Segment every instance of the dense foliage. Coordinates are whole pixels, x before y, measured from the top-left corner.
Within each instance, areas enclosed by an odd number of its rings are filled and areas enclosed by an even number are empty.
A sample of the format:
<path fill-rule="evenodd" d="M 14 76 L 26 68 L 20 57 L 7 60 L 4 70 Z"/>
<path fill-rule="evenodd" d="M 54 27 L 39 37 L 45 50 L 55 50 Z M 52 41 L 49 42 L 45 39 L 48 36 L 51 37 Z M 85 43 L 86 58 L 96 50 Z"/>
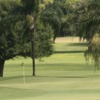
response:
<path fill-rule="evenodd" d="M 61 35 L 59 34 L 62 33 L 63 27 L 63 20 L 65 16 L 66 14 L 67 16 L 67 9 L 66 0 L 60 0 L 62 1 L 58 0 L 54 0 L 54 2 L 52 3 L 47 4 L 45 8 L 42 13 L 41 19 L 42 19 L 45 25 L 48 24 L 51 26 L 54 31 L 53 43 L 54 42 L 55 42 L 56 37 Z"/>
<path fill-rule="evenodd" d="M 73 35 L 78 35 L 82 40 L 82 38 L 87 40 L 88 44 L 88 49 L 85 53 L 85 57 L 89 59 L 90 57 L 93 60 L 96 67 L 94 68 L 98 69 L 100 62 L 100 44 L 99 46 L 100 40 L 100 34 L 99 36 L 100 32 L 100 1 L 98 0 L 79 0 L 81 1 L 77 1 L 73 3 L 70 3 L 68 7 L 68 11 L 69 11 L 66 18 L 65 24 L 64 24 L 66 28 L 66 32 L 68 32 Z"/>
<path fill-rule="evenodd" d="M 95 70 L 99 70 L 100 68 L 99 69 L 100 61 L 100 34 L 95 34 L 92 39 L 92 40 L 89 45 L 87 51 L 85 53 L 86 60 L 89 61 L 90 59 L 90 57 L 93 61 L 95 65 Z"/>
<path fill-rule="evenodd" d="M 84 30 L 86 31 L 85 34 L 89 41 L 89 44 L 88 49 L 85 54 L 87 55 L 85 56 L 93 59 L 91 60 L 93 60 L 96 67 L 94 68 L 99 69 L 100 59 L 100 1 L 98 0 L 89 0 L 87 7 L 87 16 L 88 17 L 84 18 L 84 21 L 82 25 Z"/>
<path fill-rule="evenodd" d="M 98 0 L 70 0 L 40 0 L 42 1 L 36 0 L 12 0 L 3 0 L 1 1 L 0 2 L 0 76 L 4 76 L 3 75 L 4 62 L 9 59 L 11 59 L 17 56 L 22 56 L 26 57 L 28 56 L 33 57 L 32 59 L 36 58 L 37 57 L 49 56 L 53 52 L 53 48 L 51 40 L 51 39 L 53 35 L 53 41 L 54 43 L 57 36 L 72 35 L 76 35 L 87 40 L 89 45 L 88 44 L 88 49 L 85 54 L 87 58 L 91 57 L 94 61 L 96 66 L 99 66 L 100 60 L 100 32 L 100 1 Z"/>
<path fill-rule="evenodd" d="M 33 53 L 31 46 L 31 43 L 34 38 L 34 44 L 33 43 L 34 49 L 34 56 L 35 58 L 38 57 L 48 56 L 52 54 L 53 50 L 51 39 L 52 35 L 51 35 L 53 31 L 49 25 L 44 27 L 44 26 L 40 20 L 40 18 L 36 18 L 34 22 L 33 14 L 35 15 L 35 17 L 36 17 L 38 13 L 35 13 L 39 10 L 35 10 L 38 8 L 33 7 L 33 4 L 25 13 L 25 9 L 31 4 L 26 3 L 27 1 L 27 0 L 23 3 L 21 3 L 17 1 L 16 1 L 5 0 L 0 2 L 0 76 L 3 76 L 3 72 L 4 66 L 5 61 L 13 58 L 17 56 L 22 56 L 26 57 L 28 56 L 32 57 L 32 53 Z M 34 23 L 35 21 L 34 37 L 33 39 L 33 30 L 30 29 L 33 28 Z M 38 4 L 38 2 L 34 2 L 34 4 Z M 29 1 L 32 3 L 34 0 Z M 31 12 L 33 12 L 32 16 L 31 13 Z M 22 2 L 25 1 L 23 0 L 22 0 Z M 37 5 L 36 7 L 38 7 Z"/>

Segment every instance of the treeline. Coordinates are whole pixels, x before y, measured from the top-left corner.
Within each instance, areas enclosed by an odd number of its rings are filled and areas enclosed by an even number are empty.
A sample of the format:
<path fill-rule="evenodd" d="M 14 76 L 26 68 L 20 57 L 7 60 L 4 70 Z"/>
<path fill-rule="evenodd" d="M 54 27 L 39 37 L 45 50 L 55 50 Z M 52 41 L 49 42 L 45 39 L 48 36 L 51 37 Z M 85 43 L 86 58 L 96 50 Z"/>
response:
<path fill-rule="evenodd" d="M 55 42 L 56 37 L 59 36 L 71 35 L 75 35 L 80 37 L 80 39 L 85 39 L 88 41 L 89 45 L 88 44 L 88 49 L 85 54 L 86 58 L 88 59 L 89 57 L 93 59 L 95 63 L 96 66 L 99 66 L 100 58 L 100 1 L 98 0 L 1 0 L 0 3 L 0 74 L 1 78 L 3 76 L 3 72 L 4 66 L 5 61 L 13 58 L 17 56 L 21 56 L 28 57 L 26 56 L 32 57 L 33 67 L 33 75 L 35 75 L 35 61 L 34 59 L 38 57 L 48 56 L 52 54 L 53 52 L 53 47 L 52 42 Z M 100 67 L 96 67 L 97 70 Z"/>

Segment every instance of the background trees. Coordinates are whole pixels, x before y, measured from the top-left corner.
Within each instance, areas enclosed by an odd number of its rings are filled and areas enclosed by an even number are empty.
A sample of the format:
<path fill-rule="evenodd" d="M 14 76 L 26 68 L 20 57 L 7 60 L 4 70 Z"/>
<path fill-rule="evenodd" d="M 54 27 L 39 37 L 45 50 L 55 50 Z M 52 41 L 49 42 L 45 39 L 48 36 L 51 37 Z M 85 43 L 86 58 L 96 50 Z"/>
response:
<path fill-rule="evenodd" d="M 74 5 L 74 9 L 76 9 L 72 11 L 74 11 L 74 16 L 77 16 L 76 17 L 76 21 L 75 20 L 76 26 L 75 25 L 76 30 L 77 34 L 78 32 L 78 36 L 85 38 L 88 42 L 88 50 L 85 52 L 86 58 L 90 58 L 88 57 L 92 58 L 92 59 L 94 62 L 97 70 L 100 62 L 100 57 L 99 53 L 100 51 L 100 47 L 99 42 L 100 38 L 99 33 L 100 35 L 100 15 L 99 17 L 100 13 L 100 4 L 99 0 L 88 0 L 90 1 L 85 0 L 84 1 L 76 2 Z M 73 19 L 74 17 L 73 18 L 72 16 L 72 21 Z M 73 12 L 72 13 L 73 15 Z"/>
<path fill-rule="evenodd" d="M 88 47 L 88 48 L 85 53 L 86 60 L 89 61 L 91 58 L 93 61 L 95 66 L 95 70 L 99 70 L 100 68 L 99 69 L 100 61 L 100 34 L 95 34 L 92 39 Z"/>
<path fill-rule="evenodd" d="M 43 22 L 46 22 L 43 24 L 48 24 L 52 27 L 54 31 L 53 42 L 55 42 L 56 37 L 61 35 L 59 34 L 63 32 L 63 24 L 64 18 L 67 13 L 67 9 L 66 0 L 60 0 L 62 1 L 56 0 L 54 0 L 54 2 L 47 5 L 46 6 L 45 10 L 42 12 L 41 20 L 42 18 Z"/>
<path fill-rule="evenodd" d="M 86 57 L 88 57 L 92 58 L 92 59 L 94 62 L 96 67 L 94 67 L 98 70 L 99 69 L 100 59 L 100 9 L 99 11 L 100 7 L 100 1 L 98 0 L 91 0 L 88 4 L 87 8 L 88 10 L 88 14 L 89 12 L 88 17 L 84 23 L 83 24 L 84 27 L 88 27 L 86 29 L 89 34 L 90 32 L 91 37 L 90 38 L 90 42 L 88 48 L 88 50 L 86 52 Z"/>
<path fill-rule="evenodd" d="M 57 36 L 62 36 L 66 33 L 72 35 L 76 35 L 85 38 L 88 42 L 89 40 L 89 47 L 86 54 L 92 55 L 92 57 L 96 63 L 97 66 L 100 58 L 99 54 L 95 53 L 95 51 L 96 50 L 99 51 L 98 45 L 99 48 L 99 41 L 100 27 L 100 4 L 99 0 L 88 0 L 90 1 L 83 0 L 85 1 L 79 0 L 72 1 L 62 0 L 47 1 L 43 0 L 42 1 L 36 0 L 29 0 L 31 1 L 25 0 L 12 1 L 10 0 L 4 0 L 0 2 L 0 36 L 1 34 L 0 41 L 0 69 L 0 76 L 3 76 L 3 72 L 4 64 L 5 61 L 19 55 L 24 56 L 31 56 L 33 61 L 33 75 L 35 75 L 35 58 L 38 57 L 48 56 L 48 55 L 52 54 L 53 48 L 51 40 L 52 36 L 52 32 L 53 34 L 53 42 L 54 42 Z M 94 42 L 94 40 L 95 39 L 98 41 Z M 95 34 L 99 34 L 97 35 L 95 37 Z M 42 3 L 41 5 L 39 4 Z M 96 48 L 94 49 L 91 48 Z"/>

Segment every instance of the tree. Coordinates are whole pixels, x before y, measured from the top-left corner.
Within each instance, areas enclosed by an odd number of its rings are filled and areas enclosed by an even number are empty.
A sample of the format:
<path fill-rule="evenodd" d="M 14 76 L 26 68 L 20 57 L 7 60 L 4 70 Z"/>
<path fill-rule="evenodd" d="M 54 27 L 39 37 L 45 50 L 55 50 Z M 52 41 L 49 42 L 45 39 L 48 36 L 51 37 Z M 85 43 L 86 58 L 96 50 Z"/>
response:
<path fill-rule="evenodd" d="M 20 33 L 21 33 L 24 27 L 23 25 L 23 21 L 19 20 L 19 18 L 14 16 L 12 16 L 9 14 L 12 9 L 17 6 L 17 3 L 15 2 L 10 2 L 8 3 L 7 1 L 4 1 L 0 2 L 1 11 L 0 12 L 0 18 L 1 16 L 0 23 L 0 77 L 4 76 L 3 75 L 4 64 L 6 60 L 13 58 L 18 55 L 20 55 L 23 50 L 23 48 L 21 48 L 21 37 Z M 28 52 L 27 51 L 26 48 L 24 53 Z"/>
<path fill-rule="evenodd" d="M 87 59 L 92 58 L 92 60 L 93 60 L 96 67 L 94 68 L 99 69 L 100 61 L 100 34 L 99 36 L 100 32 L 100 1 L 98 0 L 87 0 L 89 1 L 85 0 L 84 1 L 82 0 L 80 1 L 78 1 L 70 5 L 68 5 L 72 8 L 69 11 L 69 13 L 67 17 L 67 19 L 65 23 L 65 26 L 70 27 L 68 28 L 71 29 L 70 28 L 73 24 L 72 31 L 70 30 L 69 31 L 72 33 L 73 29 L 76 30 L 73 33 L 76 35 L 80 36 L 80 38 L 85 38 L 88 42 L 88 48 L 85 53 L 86 60 L 89 60 Z"/>
<path fill-rule="evenodd" d="M 84 17 L 86 13 L 85 10 L 86 8 L 85 1 L 81 1 L 81 0 L 80 1 L 76 0 L 77 1 L 69 1 L 67 5 L 68 5 L 68 13 L 65 20 L 64 25 L 64 27 L 67 33 L 69 33 L 69 35 L 77 35 L 81 37 L 83 36 L 83 32 L 80 32 L 80 27 L 81 25 L 80 24 L 82 23 L 82 19 L 86 18 Z"/>
<path fill-rule="evenodd" d="M 23 21 L 19 21 L 19 19 L 15 17 L 15 18 L 11 16 L 8 17 L 8 16 L 4 18 L 0 21 L 0 77 L 1 77 L 3 76 L 3 72 L 4 66 L 5 61 L 10 59 L 13 58 L 18 55 L 22 55 L 22 51 L 24 55 L 25 54 L 29 52 L 27 48 L 25 48 L 25 49 L 21 47 L 22 43 L 22 35 L 20 33 L 22 32 L 23 26 Z M 28 44 L 26 44 L 26 43 L 22 45 L 24 46 Z"/>
<path fill-rule="evenodd" d="M 87 50 L 85 52 L 85 56 L 87 61 L 89 61 L 89 59 L 92 59 L 94 63 L 95 67 L 95 70 L 99 70 L 100 68 L 99 69 L 100 61 L 100 34 L 95 34 L 92 39 L 89 45 Z"/>
<path fill-rule="evenodd" d="M 54 30 L 53 43 L 55 42 L 56 37 L 60 35 L 60 32 L 62 32 L 62 27 L 63 25 L 62 24 L 64 20 L 63 20 L 65 16 L 67 13 L 67 9 L 66 0 L 54 0 L 53 3 L 51 3 L 47 5 L 42 13 L 41 20 L 42 18 L 43 22 L 46 22 L 43 24 L 49 24 L 53 29 Z"/>
<path fill-rule="evenodd" d="M 75 4 L 77 5 L 75 11 L 75 13 L 78 19 L 77 22 L 77 31 L 79 36 L 84 38 L 88 41 L 92 41 L 91 40 L 95 33 L 99 30 L 100 16 L 99 17 L 100 10 L 99 12 L 100 6 L 99 7 L 100 4 L 98 0 L 87 0 L 89 1 L 85 0 L 84 1 L 78 2 Z"/>
<path fill-rule="evenodd" d="M 0 77 L 4 76 L 3 75 L 4 63 L 5 61 L 13 58 L 17 56 L 21 56 L 28 57 L 26 56 L 33 57 L 31 56 L 33 52 L 34 54 L 34 58 L 38 57 L 49 56 L 51 53 L 52 55 L 53 47 L 51 41 L 50 42 L 52 32 L 51 28 L 49 26 L 45 27 L 43 25 L 41 21 L 40 21 L 38 17 L 36 21 L 35 19 L 35 29 L 32 28 L 34 28 L 33 25 L 33 16 L 31 15 L 29 15 L 31 11 L 27 9 L 27 11 L 25 11 L 26 7 L 29 7 L 29 5 L 25 5 L 23 6 L 20 2 L 14 1 L 15 2 L 9 1 L 4 1 L 0 2 L 0 8 L 1 6 L 0 13 Z M 33 49 L 31 49 L 31 45 L 35 47 L 34 48 L 35 54 L 33 51 Z M 34 46 L 33 44 L 32 42 L 34 42 Z M 24 1 L 26 2 L 28 0 Z M 34 71 L 33 74 L 35 74 Z M 22 13 L 21 15 L 19 14 Z M 34 30 L 34 35 L 33 33 Z M 32 1 L 31 3 L 33 3 Z M 42 40 L 41 38 L 42 36 Z"/>
<path fill-rule="evenodd" d="M 98 0 L 91 0 L 88 4 L 88 11 L 90 12 L 89 15 L 88 19 L 83 23 L 84 28 L 85 27 L 88 27 L 87 31 L 91 33 L 92 34 L 90 39 L 90 43 L 89 44 L 88 49 L 85 54 L 87 59 L 91 58 L 92 58 L 92 59 L 94 62 L 95 66 L 95 70 L 99 70 L 100 68 L 99 69 L 100 61 L 100 15 L 99 17 L 100 13 L 100 9 L 99 11 L 100 7 L 100 1 Z"/>
<path fill-rule="evenodd" d="M 29 0 L 31 1 L 25 0 L 21 0 L 23 8 L 24 8 L 23 12 L 27 17 L 28 15 L 29 25 L 27 32 L 30 32 L 31 36 L 31 42 L 32 52 L 32 56 L 33 70 L 33 77 L 35 74 L 35 56 L 34 43 L 34 33 L 35 23 L 36 17 L 39 11 L 39 0 Z"/>
<path fill-rule="evenodd" d="M 92 60 L 93 60 L 96 67 L 94 68 L 99 69 L 100 59 L 100 44 L 99 46 L 100 40 L 100 34 L 99 36 L 100 32 L 100 9 L 99 11 L 100 7 L 100 1 L 98 0 L 85 0 L 83 1 L 77 2 L 74 7 L 75 8 L 74 13 L 75 11 L 75 16 L 77 16 L 78 20 L 76 20 L 77 25 L 76 26 L 77 31 L 79 36 L 85 38 L 88 42 L 88 48 L 85 53 L 86 60 L 90 59 L 88 58 L 92 58 Z"/>

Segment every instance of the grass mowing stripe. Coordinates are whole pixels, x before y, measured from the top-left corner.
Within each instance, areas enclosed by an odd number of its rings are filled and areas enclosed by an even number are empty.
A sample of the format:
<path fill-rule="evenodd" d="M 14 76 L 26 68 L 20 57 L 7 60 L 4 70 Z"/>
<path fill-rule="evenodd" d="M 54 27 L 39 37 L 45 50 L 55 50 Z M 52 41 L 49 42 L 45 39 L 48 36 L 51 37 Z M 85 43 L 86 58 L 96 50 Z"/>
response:
<path fill-rule="evenodd" d="M 84 57 L 83 51 L 87 48 L 85 43 L 56 43 L 58 44 L 54 44 L 55 48 L 55 53 L 49 57 L 44 57 L 41 62 L 37 59 L 36 60 L 36 76 L 34 77 L 30 76 L 32 75 L 32 71 L 31 62 L 32 62 L 30 58 L 25 59 L 21 57 L 17 58 L 14 59 L 16 60 L 10 60 L 6 62 L 5 70 L 3 78 L 0 78 L 0 99 L 3 100 L 100 100 L 100 95 L 99 97 L 100 91 L 100 73 L 98 70 L 95 74 L 94 72 L 94 68 L 93 64 L 91 64 L 87 65 L 85 60 Z M 22 69 L 20 66 L 20 65 L 23 61 L 25 68 L 26 80 L 26 84 L 23 83 L 23 78 Z M 81 51 L 83 52 L 78 52 Z"/>

